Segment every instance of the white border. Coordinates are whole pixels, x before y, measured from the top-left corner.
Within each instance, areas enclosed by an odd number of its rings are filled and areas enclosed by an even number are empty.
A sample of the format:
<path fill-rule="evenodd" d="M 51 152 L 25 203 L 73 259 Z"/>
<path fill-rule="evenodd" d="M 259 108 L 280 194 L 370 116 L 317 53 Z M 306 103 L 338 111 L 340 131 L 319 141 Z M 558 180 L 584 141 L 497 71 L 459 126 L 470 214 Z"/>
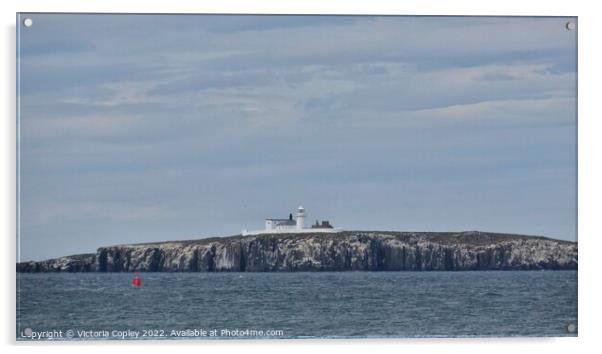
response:
<path fill-rule="evenodd" d="M 1 328 L 2 343 L 9 352 L 20 350 L 54 353 L 105 353 L 115 347 L 152 353 L 165 352 L 167 346 L 175 346 L 176 350 L 185 352 L 214 351 L 243 351 L 251 353 L 302 353 L 317 351 L 363 353 L 373 348 L 381 352 L 408 352 L 483 353 L 506 353 L 516 351 L 527 353 L 570 353 L 593 350 L 599 342 L 597 330 L 600 319 L 600 267 L 597 253 L 602 249 L 599 205 L 602 176 L 598 151 L 602 151 L 600 142 L 601 132 L 599 95 L 601 53 L 599 44 L 602 15 L 596 8 L 594 1 L 550 0 L 540 2 L 519 0 L 493 1 L 471 0 L 449 1 L 424 0 L 418 1 L 352 0 L 286 0 L 144 1 L 107 0 L 97 2 L 76 0 L 28 0 L 12 1 L 0 2 L 3 34 L 1 105 L 3 112 L 0 162 L 2 167 L 1 180 L 2 202 L 0 208 L 4 255 Z M 28 343 L 15 344 L 15 218 L 15 131 L 15 12 L 139 12 L 170 13 L 234 13 L 369 14 L 472 15 L 535 15 L 578 16 L 579 44 L 579 249 L 579 338 L 535 339 L 425 339 L 403 340 L 352 340 L 238 341 L 146 343 L 132 342 L 88 343 L 74 343 L 43 345 Z"/>

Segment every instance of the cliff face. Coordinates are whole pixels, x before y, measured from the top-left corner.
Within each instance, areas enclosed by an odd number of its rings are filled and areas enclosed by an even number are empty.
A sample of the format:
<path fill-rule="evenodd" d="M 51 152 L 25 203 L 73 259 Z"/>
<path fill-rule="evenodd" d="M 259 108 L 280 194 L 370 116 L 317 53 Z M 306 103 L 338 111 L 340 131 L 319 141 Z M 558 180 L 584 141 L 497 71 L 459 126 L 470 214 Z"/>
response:
<path fill-rule="evenodd" d="M 33 261 L 27 262 L 17 263 L 17 271 L 20 272 L 88 272 L 96 270 L 95 264 L 96 254 L 84 254 L 80 255 L 67 256 L 38 262 Z"/>
<path fill-rule="evenodd" d="M 354 270 L 377 271 L 426 271 L 567 269 L 577 269 L 577 243 L 538 237 L 477 232 L 451 233 L 420 233 L 347 231 L 333 234 L 268 234 L 242 237 L 238 236 L 197 240 L 100 247 L 96 254 L 90 254 L 64 257 L 38 262 L 25 262 L 17 264 L 17 270 L 23 272 L 85 272 L 89 271 L 108 272 L 153 271 L 174 272 L 244 271 L 251 272 L 316 271 L 341 271 Z"/>

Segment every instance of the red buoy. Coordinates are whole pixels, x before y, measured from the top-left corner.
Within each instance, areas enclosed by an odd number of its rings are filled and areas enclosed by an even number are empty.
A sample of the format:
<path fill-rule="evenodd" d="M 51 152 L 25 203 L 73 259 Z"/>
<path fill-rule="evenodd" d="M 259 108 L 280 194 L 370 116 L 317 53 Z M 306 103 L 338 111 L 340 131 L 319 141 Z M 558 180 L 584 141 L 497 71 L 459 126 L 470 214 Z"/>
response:
<path fill-rule="evenodd" d="M 132 281 L 132 285 L 135 287 L 140 287 L 141 285 L 141 278 L 137 275 L 136 274 Z"/>

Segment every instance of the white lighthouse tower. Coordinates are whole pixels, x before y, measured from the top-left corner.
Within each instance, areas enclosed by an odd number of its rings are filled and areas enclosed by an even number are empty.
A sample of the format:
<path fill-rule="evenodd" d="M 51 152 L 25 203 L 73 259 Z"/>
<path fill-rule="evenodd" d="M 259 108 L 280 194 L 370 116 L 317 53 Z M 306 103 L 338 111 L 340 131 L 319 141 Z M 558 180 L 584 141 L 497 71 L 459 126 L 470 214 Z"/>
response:
<path fill-rule="evenodd" d="M 304 227 L 305 213 L 305 209 L 301 206 L 299 206 L 299 207 L 296 214 L 296 229 L 298 230 L 302 230 Z"/>

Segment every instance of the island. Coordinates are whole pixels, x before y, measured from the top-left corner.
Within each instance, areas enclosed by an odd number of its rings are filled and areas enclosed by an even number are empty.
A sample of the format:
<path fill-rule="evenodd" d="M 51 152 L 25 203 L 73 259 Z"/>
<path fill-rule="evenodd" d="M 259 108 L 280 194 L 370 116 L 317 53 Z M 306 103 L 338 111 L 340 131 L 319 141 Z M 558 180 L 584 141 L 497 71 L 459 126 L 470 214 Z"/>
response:
<path fill-rule="evenodd" d="M 463 271 L 486 270 L 576 270 L 578 265 L 577 242 L 558 240 L 546 237 L 473 231 L 463 232 L 403 232 L 381 231 L 343 231 L 336 233 L 275 233 L 244 236 L 216 237 L 193 240 L 130 244 L 101 247 L 94 253 L 74 255 L 41 261 L 30 261 L 17 263 L 17 272 L 284 272 L 307 271 Z"/>

